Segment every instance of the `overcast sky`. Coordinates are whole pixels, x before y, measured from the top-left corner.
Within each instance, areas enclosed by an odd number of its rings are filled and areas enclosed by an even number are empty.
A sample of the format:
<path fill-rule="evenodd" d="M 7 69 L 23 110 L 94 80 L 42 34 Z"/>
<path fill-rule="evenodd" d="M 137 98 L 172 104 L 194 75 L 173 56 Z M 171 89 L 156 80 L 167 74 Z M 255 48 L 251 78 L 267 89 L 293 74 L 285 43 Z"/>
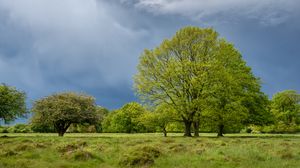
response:
<path fill-rule="evenodd" d="M 263 91 L 270 96 L 279 91 L 289 89 L 300 90 L 300 0 L 294 0 L 168 0 L 0 0 L 0 83 L 8 84 L 26 92 L 28 96 L 28 104 L 41 97 L 60 91 L 75 91 L 88 93 L 96 98 L 99 105 L 112 109 L 121 107 L 124 103 L 137 100 L 134 94 L 132 78 L 136 71 L 139 56 L 145 48 L 150 49 L 160 44 L 163 39 L 172 37 L 177 30 L 188 25 L 204 27 L 213 27 L 224 37 L 235 45 L 241 52 L 243 57 L 252 68 L 255 75 L 261 78 L 263 82 Z"/>

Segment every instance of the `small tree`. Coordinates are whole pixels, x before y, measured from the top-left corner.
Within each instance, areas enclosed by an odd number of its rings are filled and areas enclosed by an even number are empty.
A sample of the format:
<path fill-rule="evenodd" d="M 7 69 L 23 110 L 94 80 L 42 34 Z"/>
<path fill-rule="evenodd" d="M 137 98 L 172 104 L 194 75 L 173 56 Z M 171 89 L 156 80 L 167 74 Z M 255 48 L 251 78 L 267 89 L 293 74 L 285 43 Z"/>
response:
<path fill-rule="evenodd" d="M 299 94 L 294 90 L 286 90 L 275 94 L 272 98 L 271 105 L 271 111 L 274 115 L 276 119 L 277 122 L 282 122 L 287 125 L 294 124 L 300 124 L 300 94 Z"/>
<path fill-rule="evenodd" d="M 65 93 L 61 93 L 52 95 L 41 99 L 35 102 L 32 109 L 33 115 L 32 122 L 33 126 L 35 124 L 53 125 L 59 136 L 63 136 L 66 131 L 72 123 L 95 123 L 96 118 L 95 109 L 96 111 L 95 103 L 95 99 L 90 96 L 82 94 L 78 94 L 71 92 L 67 92 Z"/>
<path fill-rule="evenodd" d="M 0 120 L 4 120 L 5 123 L 7 123 L 14 120 L 18 117 L 24 117 L 27 111 L 26 109 L 26 105 L 25 101 L 26 97 L 25 93 L 21 91 L 18 91 L 16 88 L 8 86 L 4 84 L 1 84 L 0 87 Z"/>
<path fill-rule="evenodd" d="M 97 106 L 96 109 L 96 117 L 97 119 L 95 124 L 96 132 L 98 132 L 98 133 L 103 131 L 103 127 L 102 125 L 104 124 L 102 124 L 104 120 L 105 116 L 107 116 L 109 114 L 109 110 L 103 107 L 99 106 Z"/>
<path fill-rule="evenodd" d="M 166 106 L 161 105 L 156 108 L 154 112 L 146 112 L 140 119 L 143 124 L 149 129 L 156 127 L 160 129 L 163 133 L 166 138 L 167 134 L 167 127 L 173 120 L 174 122 L 174 110 L 171 109 Z"/>
<path fill-rule="evenodd" d="M 139 119 L 146 111 L 146 110 L 143 106 L 138 103 L 134 102 L 132 102 L 125 105 L 121 108 L 114 111 L 113 111 L 106 116 L 103 122 L 103 128 L 105 132 L 111 132 L 128 133 L 146 132 L 145 126 L 141 123 Z"/>

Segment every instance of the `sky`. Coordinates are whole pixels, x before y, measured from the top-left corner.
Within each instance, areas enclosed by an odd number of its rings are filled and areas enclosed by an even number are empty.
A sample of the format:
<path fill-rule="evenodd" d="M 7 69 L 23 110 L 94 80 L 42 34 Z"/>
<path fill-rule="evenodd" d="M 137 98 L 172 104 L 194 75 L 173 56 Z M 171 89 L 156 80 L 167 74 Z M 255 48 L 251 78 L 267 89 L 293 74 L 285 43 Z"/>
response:
<path fill-rule="evenodd" d="M 33 101 L 56 92 L 69 91 L 83 92 L 95 96 L 97 104 L 110 109 L 115 109 L 130 101 L 137 101 L 133 87 L 133 79 L 140 56 L 144 49 L 151 49 L 160 44 L 163 39 L 170 38 L 182 27 L 187 26 L 212 27 L 223 37 L 232 43 L 242 54 L 244 59 L 252 69 L 254 74 L 262 79 L 262 90 L 270 97 L 277 92 L 288 89 L 300 91 L 300 0 L 209 0 L 74 0 L 0 0 L 0 83 L 5 83 L 27 93 L 29 107 Z"/>

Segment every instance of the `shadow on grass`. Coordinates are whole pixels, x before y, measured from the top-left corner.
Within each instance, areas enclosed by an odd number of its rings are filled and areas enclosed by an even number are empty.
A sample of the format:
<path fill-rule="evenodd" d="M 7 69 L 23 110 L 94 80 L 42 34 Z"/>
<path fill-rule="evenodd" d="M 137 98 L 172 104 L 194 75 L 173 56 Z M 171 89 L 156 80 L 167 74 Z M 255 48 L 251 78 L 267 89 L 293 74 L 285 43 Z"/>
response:
<path fill-rule="evenodd" d="M 1 140 L 3 138 L 4 139 L 11 138 L 15 138 L 15 136 L 11 136 L 3 135 L 4 136 L 0 136 Z"/>

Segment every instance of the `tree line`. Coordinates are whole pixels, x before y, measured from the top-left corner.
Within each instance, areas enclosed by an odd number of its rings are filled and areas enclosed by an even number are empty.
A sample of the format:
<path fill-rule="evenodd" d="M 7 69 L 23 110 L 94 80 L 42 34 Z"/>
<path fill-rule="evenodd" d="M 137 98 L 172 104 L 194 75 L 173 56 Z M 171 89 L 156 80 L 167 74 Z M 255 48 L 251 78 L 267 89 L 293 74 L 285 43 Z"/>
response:
<path fill-rule="evenodd" d="M 217 132 L 220 137 L 226 132 L 238 132 L 244 129 L 248 132 L 254 131 L 263 132 L 295 132 L 299 130 L 300 118 L 300 95 L 295 90 L 288 90 L 277 93 L 270 100 L 261 90 L 261 81 L 253 74 L 251 69 L 246 63 L 234 45 L 219 37 L 218 33 L 211 28 L 186 27 L 181 29 L 170 39 L 166 39 L 157 47 L 150 50 L 146 49 L 141 55 L 137 73 L 134 78 L 134 87 L 143 104 L 132 102 L 125 105 L 119 109 L 111 111 L 96 105 L 94 97 L 84 94 L 70 92 L 58 93 L 42 98 L 34 102 L 32 109 L 26 111 L 25 100 L 25 93 L 3 84 L 0 87 L 0 119 L 7 122 L 23 115 L 28 111 L 33 113 L 30 123 L 32 130 L 43 132 L 55 131 L 62 137 L 66 131 L 71 132 L 81 128 L 89 128 L 95 132 L 120 132 L 129 133 L 161 131 L 166 137 L 168 131 L 183 131 L 185 136 L 199 136 L 199 131 Z"/>

